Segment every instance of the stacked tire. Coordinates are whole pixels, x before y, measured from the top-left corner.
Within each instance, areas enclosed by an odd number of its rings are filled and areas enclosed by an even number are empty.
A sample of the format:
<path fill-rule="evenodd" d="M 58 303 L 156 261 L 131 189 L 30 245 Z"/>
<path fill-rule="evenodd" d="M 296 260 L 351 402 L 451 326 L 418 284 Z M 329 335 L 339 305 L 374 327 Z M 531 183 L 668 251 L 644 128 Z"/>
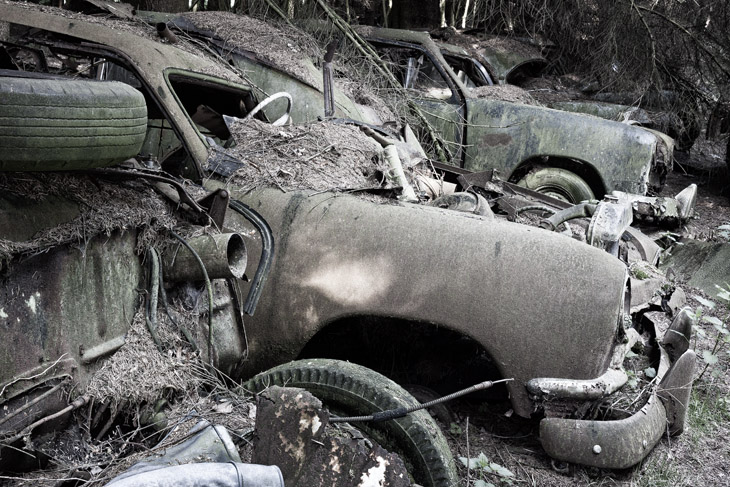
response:
<path fill-rule="evenodd" d="M 119 82 L 69 79 L 50 77 L 29 77 L 23 73 L 8 76 L 5 70 L 0 76 L 0 171 L 50 171 L 73 170 L 103 167 L 118 163 L 137 155 L 145 139 L 147 123 L 147 111 L 144 96 L 131 86 Z"/>

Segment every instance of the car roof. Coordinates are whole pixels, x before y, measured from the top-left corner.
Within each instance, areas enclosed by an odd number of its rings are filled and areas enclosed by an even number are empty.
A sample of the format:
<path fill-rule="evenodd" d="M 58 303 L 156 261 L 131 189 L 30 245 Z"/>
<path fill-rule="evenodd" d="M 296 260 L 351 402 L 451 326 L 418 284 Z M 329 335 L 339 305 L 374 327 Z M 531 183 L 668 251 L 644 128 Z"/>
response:
<path fill-rule="evenodd" d="M 148 79 L 161 78 L 165 68 L 183 69 L 232 81 L 241 82 L 240 78 L 223 64 L 206 58 L 195 53 L 198 49 L 183 42 L 172 45 L 156 39 L 155 28 L 146 24 L 99 18 L 51 7 L 43 7 L 42 12 L 38 5 L 4 1 L 0 2 L 0 17 L 5 21 L 67 35 L 110 47 L 122 54 Z"/>

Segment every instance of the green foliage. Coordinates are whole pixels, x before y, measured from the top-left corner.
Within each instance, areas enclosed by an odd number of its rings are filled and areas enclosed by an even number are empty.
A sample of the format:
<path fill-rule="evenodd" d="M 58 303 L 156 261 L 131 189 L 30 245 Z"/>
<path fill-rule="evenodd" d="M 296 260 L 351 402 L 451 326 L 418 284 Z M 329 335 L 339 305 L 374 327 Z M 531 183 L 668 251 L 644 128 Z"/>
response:
<path fill-rule="evenodd" d="M 691 485 L 697 485 L 693 479 L 688 479 L 684 469 L 681 468 L 681 464 L 672 456 L 664 452 L 660 453 L 658 452 L 649 456 L 641 468 L 636 470 L 636 475 L 632 478 L 631 487 L 671 487 Z"/>
<path fill-rule="evenodd" d="M 687 431 L 696 439 L 710 435 L 716 435 L 720 427 L 726 424 L 730 421 L 730 399 L 727 395 L 717 388 L 705 389 L 698 389 L 693 389 L 688 408 L 688 414 L 687 419 L 689 427 Z"/>
<path fill-rule="evenodd" d="M 626 370 L 626 373 L 628 377 L 627 384 L 631 389 L 636 390 L 638 386 L 639 382 L 639 380 L 635 372 L 631 370 Z"/>
<path fill-rule="evenodd" d="M 699 296 L 693 296 L 701 305 L 696 311 L 696 318 L 701 321 L 712 325 L 716 333 L 714 343 L 711 349 L 697 351 L 706 365 L 696 380 L 700 380 L 708 370 L 711 370 L 711 376 L 716 377 L 723 373 L 718 368 L 714 368 L 719 364 L 719 355 L 727 346 L 730 341 L 730 331 L 724 321 L 715 316 L 705 315 L 702 305 L 710 310 L 715 309 L 716 303 Z M 724 301 L 726 305 L 730 304 L 730 286 L 726 283 L 724 287 L 716 286 L 718 290 L 717 296 L 720 300 Z M 701 326 L 694 326 L 694 330 L 697 335 L 703 338 L 707 338 L 708 334 Z"/>
<path fill-rule="evenodd" d="M 649 274 L 643 270 L 637 268 L 632 271 L 632 272 L 634 276 L 637 280 L 644 280 L 649 278 Z"/>
<path fill-rule="evenodd" d="M 474 484 L 475 487 L 496 487 L 486 479 L 490 477 L 494 478 L 502 485 L 513 485 L 514 473 L 501 465 L 494 462 L 490 462 L 486 455 L 482 452 L 477 457 L 473 458 L 459 457 L 459 460 L 470 470 L 474 471 L 478 476 Z"/>

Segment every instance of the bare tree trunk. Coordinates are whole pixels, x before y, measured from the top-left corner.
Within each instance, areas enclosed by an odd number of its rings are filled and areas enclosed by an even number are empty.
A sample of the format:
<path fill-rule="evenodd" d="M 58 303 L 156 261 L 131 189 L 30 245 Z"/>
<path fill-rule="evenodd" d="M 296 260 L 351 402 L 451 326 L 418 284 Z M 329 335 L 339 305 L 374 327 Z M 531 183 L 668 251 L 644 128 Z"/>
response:
<path fill-rule="evenodd" d="M 463 9 L 460 16 L 459 26 L 458 27 L 462 29 L 466 29 L 466 23 L 469 10 L 470 6 L 470 0 L 463 0 L 462 4 L 460 5 L 464 8 Z"/>

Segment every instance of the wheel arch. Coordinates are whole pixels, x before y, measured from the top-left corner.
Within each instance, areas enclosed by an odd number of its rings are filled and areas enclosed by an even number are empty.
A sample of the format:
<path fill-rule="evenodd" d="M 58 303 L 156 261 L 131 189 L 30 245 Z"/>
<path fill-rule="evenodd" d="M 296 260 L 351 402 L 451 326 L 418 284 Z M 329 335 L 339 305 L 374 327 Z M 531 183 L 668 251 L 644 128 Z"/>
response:
<path fill-rule="evenodd" d="M 324 325 L 310 338 L 300 352 L 298 358 L 329 358 L 345 360 L 373 369 L 401 384 L 410 384 L 426 386 L 443 395 L 465 388 L 485 380 L 495 380 L 504 378 L 503 372 L 486 347 L 473 338 L 463 333 L 438 324 L 397 318 L 368 315 L 358 315 L 340 318 Z M 506 387 L 502 385 L 487 392 L 486 397 L 506 397 Z"/>

